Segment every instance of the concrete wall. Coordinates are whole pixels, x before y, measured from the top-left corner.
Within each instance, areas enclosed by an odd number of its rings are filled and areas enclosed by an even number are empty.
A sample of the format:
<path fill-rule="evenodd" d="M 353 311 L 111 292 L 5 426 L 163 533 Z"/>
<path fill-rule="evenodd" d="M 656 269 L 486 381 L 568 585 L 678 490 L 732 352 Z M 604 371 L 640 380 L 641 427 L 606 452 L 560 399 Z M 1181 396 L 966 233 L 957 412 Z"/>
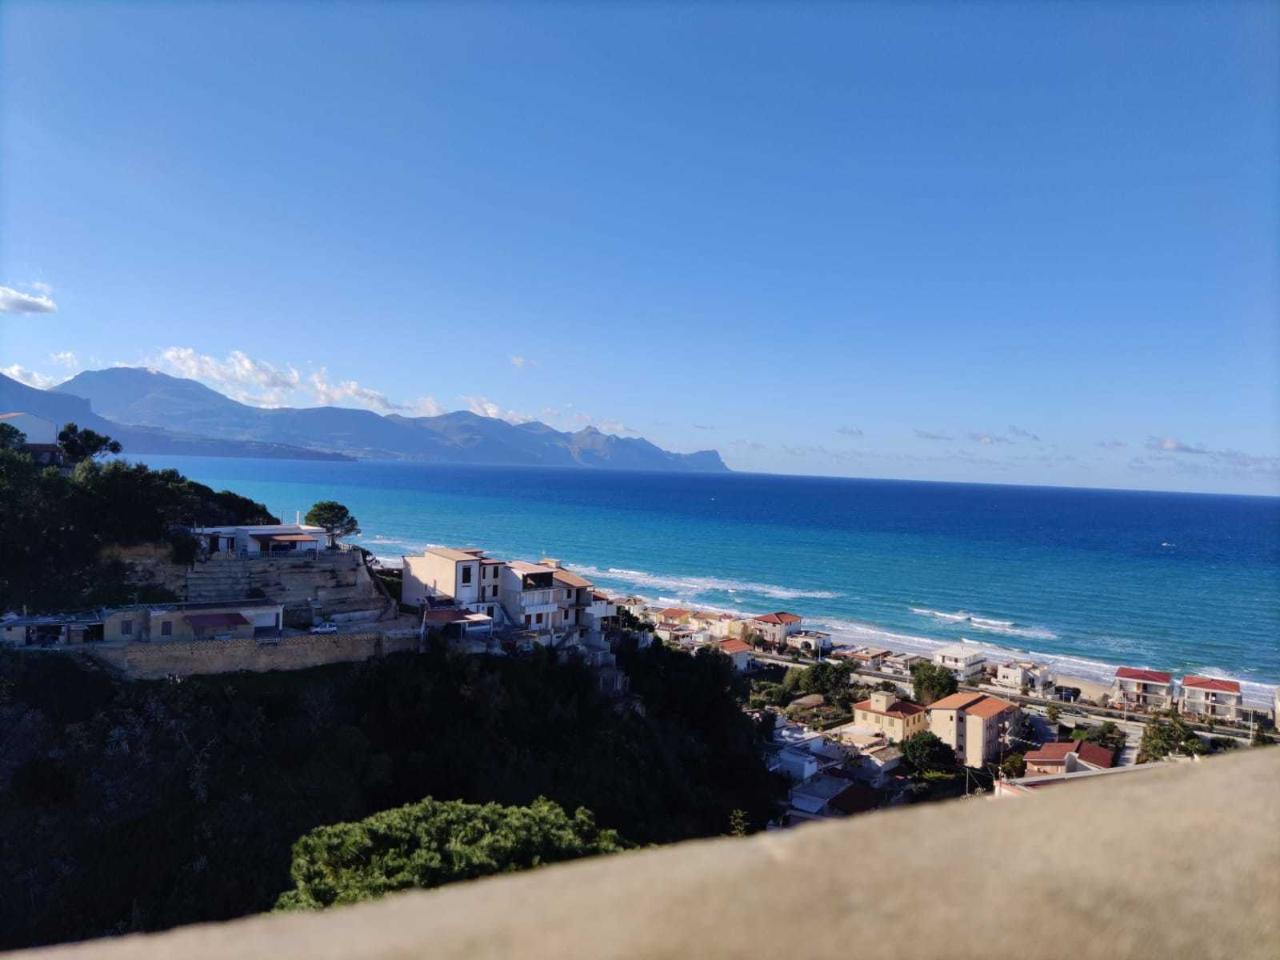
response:
<path fill-rule="evenodd" d="M 379 632 L 344 635 L 312 635 L 288 637 L 266 644 L 250 638 L 225 641 L 186 641 L 134 643 L 119 646 L 85 645 L 83 653 L 133 679 L 155 679 L 173 675 L 212 674 L 236 671 L 265 672 L 275 670 L 293 670 L 339 662 L 356 662 L 389 653 L 417 650 L 418 637 L 385 638 Z"/>
<path fill-rule="evenodd" d="M 956 801 L 881 811 L 779 833 L 688 843 L 537 869 L 318 913 L 279 914 L 48 949 L 21 956 L 71 960 L 352 960 L 381 960 L 522 957 L 533 960 L 780 957 L 885 960 L 910 958 L 1195 958 L 1199 960 L 1275 960 L 1280 936 L 1280 807 L 1274 802 L 1280 778 L 1280 748 L 1273 747 L 1135 774 L 1060 786 L 1014 801 Z M 1089 842 L 1045 844 L 1069 825 L 1086 823 Z"/>

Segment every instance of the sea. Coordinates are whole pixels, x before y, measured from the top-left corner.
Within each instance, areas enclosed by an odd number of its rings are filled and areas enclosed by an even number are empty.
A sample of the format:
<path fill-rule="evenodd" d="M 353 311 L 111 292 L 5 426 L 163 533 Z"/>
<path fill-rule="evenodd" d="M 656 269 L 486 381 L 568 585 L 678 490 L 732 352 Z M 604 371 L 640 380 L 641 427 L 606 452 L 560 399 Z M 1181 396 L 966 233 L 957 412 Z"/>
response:
<path fill-rule="evenodd" d="M 337 462 L 147 456 L 138 458 L 155 467 L 174 467 L 195 480 L 260 500 L 285 521 L 325 498 L 347 504 L 363 530 L 354 540 L 391 565 L 432 545 L 475 546 L 507 559 L 555 557 L 609 591 L 637 594 L 654 602 L 748 613 L 790 610 L 843 644 L 871 644 L 918 652 L 962 641 L 999 656 L 1017 653 L 1052 663 L 1064 674 L 1108 683 L 1117 664 L 1239 679 L 1249 702 L 1271 703 L 1271 688 L 1280 684 L 1280 498 L 744 474 L 687 474 L 433 465 L 371 461 Z"/>

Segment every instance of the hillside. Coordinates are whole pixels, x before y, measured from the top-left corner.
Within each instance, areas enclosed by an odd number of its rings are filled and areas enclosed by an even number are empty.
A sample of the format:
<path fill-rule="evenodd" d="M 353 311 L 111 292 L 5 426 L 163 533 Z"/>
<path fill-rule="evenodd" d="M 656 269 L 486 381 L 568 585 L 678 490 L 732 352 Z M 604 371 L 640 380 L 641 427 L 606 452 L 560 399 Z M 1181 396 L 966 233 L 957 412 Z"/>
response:
<path fill-rule="evenodd" d="M 430 417 L 383 416 L 370 411 L 335 407 L 295 408 L 259 408 L 240 403 L 198 383 L 141 368 L 117 367 L 83 372 L 54 389 L 53 394 L 87 399 L 97 414 L 130 427 L 177 431 L 223 441 L 277 444 L 300 449 L 337 451 L 354 457 L 484 465 L 580 467 L 687 472 L 718 472 L 727 470 L 716 450 L 684 454 L 666 451 L 644 439 L 619 437 L 588 427 L 576 432 L 561 432 L 539 421 L 517 424 L 461 411 Z M 151 452 L 136 442 L 128 446 L 136 452 Z"/>
<path fill-rule="evenodd" d="M 21 411 L 50 420 L 59 426 L 69 422 L 107 434 L 120 441 L 129 453 L 259 458 L 344 460 L 350 457 L 314 447 L 306 448 L 279 443 L 213 438 L 196 435 L 178 418 L 173 429 L 150 426 L 126 425 L 104 417 L 87 399 L 57 390 L 42 390 L 30 387 L 0 374 L 0 410 L 7 412 Z"/>

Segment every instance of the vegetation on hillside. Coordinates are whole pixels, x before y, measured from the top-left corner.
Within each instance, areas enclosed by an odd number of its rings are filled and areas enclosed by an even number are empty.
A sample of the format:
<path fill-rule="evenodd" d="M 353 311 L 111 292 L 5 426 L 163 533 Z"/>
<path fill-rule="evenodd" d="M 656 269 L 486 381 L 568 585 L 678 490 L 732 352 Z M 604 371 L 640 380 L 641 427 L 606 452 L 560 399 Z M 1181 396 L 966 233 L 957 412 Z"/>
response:
<path fill-rule="evenodd" d="M 42 467 L 20 450 L 0 448 L 0 586 L 0 611 L 25 607 L 34 612 L 53 612 L 99 605 L 173 598 L 141 594 L 128 583 L 123 564 L 103 557 L 105 547 L 169 542 L 174 546 L 179 561 L 189 553 L 189 539 L 176 536 L 172 531 L 179 525 L 276 521 L 263 505 L 228 491 L 216 492 L 171 470 L 152 470 L 143 465 L 120 461 L 98 462 L 93 455 L 110 449 L 114 441 L 84 430 L 69 434 L 73 424 L 62 430 L 74 447 L 67 455 L 80 461 L 71 469 Z"/>
<path fill-rule="evenodd" d="M 621 657 L 632 679 L 634 707 L 601 697 L 591 671 L 538 656 L 529 660 L 451 657 L 439 650 L 287 673 L 222 675 L 173 681 L 122 682 L 58 654 L 0 653 L 0 885 L 0 949 L 234 917 L 271 908 L 290 887 L 291 847 L 318 826 L 353 821 L 426 797 L 524 806 L 544 796 L 568 810 L 591 809 L 602 827 L 639 844 L 723 834 L 745 821 L 757 830 L 775 813 L 780 787 L 759 756 L 754 724 L 738 707 L 739 682 L 727 658 L 713 652 L 692 657 L 657 646 Z"/>
<path fill-rule="evenodd" d="M 373 899 L 404 889 L 425 888 L 587 856 L 620 851 L 624 846 L 614 831 L 598 829 L 592 813 L 581 807 L 570 817 L 559 805 L 540 796 L 527 806 L 482 805 L 430 799 L 383 811 L 356 822 L 321 827 L 307 833 L 294 844 L 290 874 L 295 886 L 280 897 L 277 910 L 315 909 Z"/>

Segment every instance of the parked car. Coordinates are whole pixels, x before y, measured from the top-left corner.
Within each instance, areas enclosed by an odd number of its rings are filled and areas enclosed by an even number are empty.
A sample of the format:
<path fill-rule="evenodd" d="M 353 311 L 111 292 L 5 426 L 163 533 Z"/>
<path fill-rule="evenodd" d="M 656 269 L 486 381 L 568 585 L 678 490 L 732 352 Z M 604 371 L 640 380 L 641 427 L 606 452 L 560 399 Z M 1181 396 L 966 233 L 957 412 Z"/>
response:
<path fill-rule="evenodd" d="M 336 623 L 327 621 L 313 625 L 309 631 L 313 634 L 334 634 L 338 632 L 338 627 Z"/>

